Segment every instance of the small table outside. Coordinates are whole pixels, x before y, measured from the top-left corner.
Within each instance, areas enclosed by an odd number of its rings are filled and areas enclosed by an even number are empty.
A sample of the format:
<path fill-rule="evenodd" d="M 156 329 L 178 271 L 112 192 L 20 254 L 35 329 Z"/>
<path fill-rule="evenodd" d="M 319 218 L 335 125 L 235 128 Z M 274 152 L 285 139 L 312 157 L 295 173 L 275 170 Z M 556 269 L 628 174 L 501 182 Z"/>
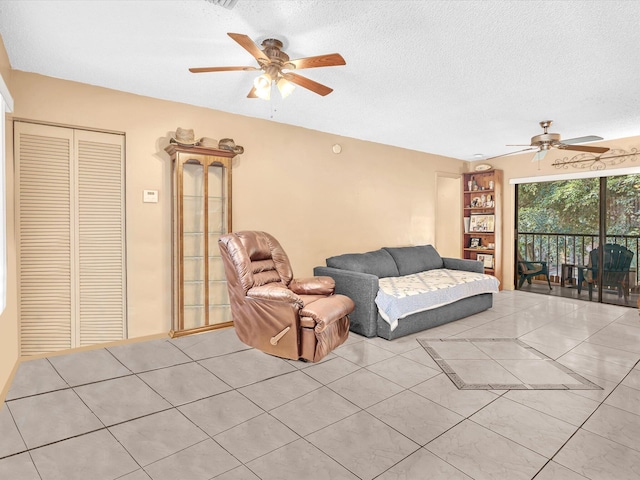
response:
<path fill-rule="evenodd" d="M 576 286 L 576 277 L 574 277 L 574 269 L 577 268 L 579 272 L 581 268 L 584 268 L 584 266 L 580 266 L 576 264 L 563 263 L 561 266 L 561 276 L 560 280 L 561 284 L 561 287 L 565 287 L 565 284 L 568 279 L 570 282 L 571 286 Z M 580 276 L 578 273 L 578 277 Z"/>

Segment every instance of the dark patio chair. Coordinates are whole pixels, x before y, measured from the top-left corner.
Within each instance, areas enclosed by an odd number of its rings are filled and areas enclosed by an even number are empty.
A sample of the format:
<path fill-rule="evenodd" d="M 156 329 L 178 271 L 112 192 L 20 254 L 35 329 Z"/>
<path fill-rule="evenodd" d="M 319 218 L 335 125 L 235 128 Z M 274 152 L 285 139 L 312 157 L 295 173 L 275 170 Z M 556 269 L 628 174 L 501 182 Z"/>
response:
<path fill-rule="evenodd" d="M 604 259 L 602 273 L 602 285 L 616 288 L 618 293 L 619 298 L 624 296 L 625 304 L 628 300 L 629 292 L 629 272 L 634 253 L 630 250 L 623 246 L 618 244 L 604 244 Z M 588 288 L 589 300 L 592 300 L 593 285 L 597 285 L 598 279 L 598 257 L 599 247 L 594 249 L 590 253 L 590 258 L 588 266 L 579 269 L 578 288 L 578 293 L 581 293 L 582 284 L 586 281 Z"/>
<path fill-rule="evenodd" d="M 518 252 L 518 270 L 519 280 L 518 289 L 520 289 L 524 283 L 525 279 L 530 284 L 533 277 L 544 275 L 546 277 L 550 291 L 552 289 L 551 285 L 546 261 L 527 261 L 522 259 L 520 252 Z"/>

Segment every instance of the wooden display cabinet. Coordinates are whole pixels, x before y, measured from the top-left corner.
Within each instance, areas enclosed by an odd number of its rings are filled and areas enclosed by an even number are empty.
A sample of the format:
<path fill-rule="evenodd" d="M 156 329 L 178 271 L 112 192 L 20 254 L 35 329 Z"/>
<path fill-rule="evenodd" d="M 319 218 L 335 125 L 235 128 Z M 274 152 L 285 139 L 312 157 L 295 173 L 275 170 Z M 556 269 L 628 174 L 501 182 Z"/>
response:
<path fill-rule="evenodd" d="M 463 174 L 463 221 L 462 258 L 466 259 L 481 260 L 485 262 L 485 273 L 493 275 L 500 281 L 500 288 L 502 288 L 502 206 L 503 198 L 502 191 L 503 175 L 501 170 L 492 170 L 468 172 Z"/>
<path fill-rule="evenodd" d="M 220 236 L 231 231 L 231 180 L 232 176 L 231 163 L 235 154 L 231 151 L 171 144 L 165 149 L 172 159 L 172 244 L 173 248 L 172 269 L 173 283 L 172 328 L 169 334 L 173 337 L 232 325 L 226 279 L 217 242 Z"/>

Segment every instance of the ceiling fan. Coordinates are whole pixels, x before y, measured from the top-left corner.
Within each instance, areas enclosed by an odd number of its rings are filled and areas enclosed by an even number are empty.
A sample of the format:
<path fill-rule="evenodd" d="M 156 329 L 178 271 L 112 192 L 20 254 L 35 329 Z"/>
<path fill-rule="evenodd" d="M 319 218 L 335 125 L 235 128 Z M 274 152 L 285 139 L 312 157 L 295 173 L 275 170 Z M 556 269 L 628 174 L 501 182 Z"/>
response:
<path fill-rule="evenodd" d="M 552 119 L 539 122 L 544 132 L 531 138 L 531 145 L 517 144 L 506 145 L 509 146 L 528 146 L 528 148 L 505 154 L 492 157 L 490 158 L 494 158 L 534 150 L 538 150 L 532 161 L 538 161 L 542 159 L 552 147 L 558 149 L 579 151 L 600 154 L 607 152 L 610 149 L 606 147 L 584 146 L 579 146 L 578 144 L 603 140 L 603 138 L 598 136 L 587 136 L 561 140 L 560 134 L 554 133 L 549 133 L 548 130 L 552 123 Z"/>
<path fill-rule="evenodd" d="M 240 70 L 249 71 L 261 70 L 265 72 L 254 80 L 254 86 L 246 97 L 269 99 L 272 83 L 276 84 L 282 96 L 286 97 L 295 88 L 293 83 L 322 96 L 332 93 L 333 89 L 300 75 L 289 71 L 309 68 L 346 65 L 344 58 L 338 53 L 328 54 L 292 60 L 282 49 L 283 45 L 282 41 L 274 38 L 268 38 L 262 41 L 262 50 L 247 35 L 235 33 L 227 33 L 230 37 L 251 54 L 257 61 L 259 66 L 237 66 L 190 68 L 189 72 L 196 73 L 230 71 L 236 71 Z"/>

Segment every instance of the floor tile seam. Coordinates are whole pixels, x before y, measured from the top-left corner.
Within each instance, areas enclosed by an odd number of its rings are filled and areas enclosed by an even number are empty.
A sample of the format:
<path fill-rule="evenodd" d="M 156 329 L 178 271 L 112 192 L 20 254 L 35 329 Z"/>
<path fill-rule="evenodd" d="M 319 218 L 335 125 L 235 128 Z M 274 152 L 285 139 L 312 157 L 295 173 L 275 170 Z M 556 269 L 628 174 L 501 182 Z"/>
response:
<path fill-rule="evenodd" d="M 584 341 L 572 348 L 567 352 L 564 355 L 571 353 L 596 360 L 600 360 L 600 358 L 589 355 L 584 354 L 577 352 L 573 352 L 573 350 L 579 347 L 585 343 L 592 345 L 596 345 L 600 346 L 614 350 L 619 350 L 625 353 L 631 353 L 627 351 L 618 349 L 619 348 L 612 347 L 596 344 L 589 342 Z M 627 367 L 627 365 L 611 361 L 607 362 L 623 367 Z M 637 359 L 634 365 L 640 361 L 640 353 L 633 353 L 634 355 L 638 356 L 638 361 Z M 606 359 L 602 361 L 607 361 Z"/>
<path fill-rule="evenodd" d="M 7 405 L 7 407 L 18 432 L 26 448 L 26 449 L 19 453 L 27 452 L 32 450 L 57 443 L 63 441 L 107 428 L 107 426 L 100 418 L 86 403 L 79 394 L 75 391 L 73 387 L 60 390 L 57 391 L 61 391 L 70 390 L 75 396 L 87 409 L 93 416 L 102 426 L 102 427 L 85 432 L 60 439 L 53 442 L 49 442 L 45 444 L 34 447 L 28 447 L 23 435 L 14 418 L 13 413 Z M 46 392 L 49 393 L 54 393 L 52 392 Z"/>
<path fill-rule="evenodd" d="M 0 456 L 0 460 L 4 458 L 18 454 L 23 453 L 29 450 L 23 435 L 18 426 L 13 413 L 5 401 L 5 405 L 13 423 L 16 430 L 20 436 L 20 438 L 24 447 L 24 449 L 14 454 L 4 456 Z"/>
<path fill-rule="evenodd" d="M 61 388 L 57 388 L 52 390 L 45 391 L 19 397 L 9 399 L 5 399 L 4 403 L 8 403 L 16 401 L 34 397 L 44 395 L 51 393 L 58 392 L 66 390 L 73 389 L 74 387 L 69 386 Z"/>
<path fill-rule="evenodd" d="M 105 430 L 108 430 L 108 427 L 102 427 L 98 428 L 67 437 L 50 442 L 40 445 L 33 447 L 28 448 L 20 453 L 29 453 L 33 451 L 48 447 L 73 439 Z M 10 456 L 18 455 L 19 453 L 15 454 Z M 6 456 L 2 458 L 7 458 Z"/>
<path fill-rule="evenodd" d="M 640 349 L 639 351 L 635 351 L 629 350 L 615 346 L 607 345 L 608 344 L 598 343 L 593 341 L 589 341 L 589 339 L 588 339 L 584 342 L 592 344 L 620 350 L 627 353 L 637 354 L 640 353 Z"/>
<path fill-rule="evenodd" d="M 620 442 L 611 438 L 602 435 L 594 431 L 584 427 L 583 423 L 582 429 L 590 433 L 594 434 L 613 442 L 631 449 L 636 451 L 640 454 L 640 446 L 634 447 L 627 445 L 623 444 Z M 608 407 L 613 408 L 621 412 L 633 415 L 638 418 L 640 424 L 640 415 L 633 412 L 630 412 L 614 405 L 608 404 L 602 404 Z"/>
<path fill-rule="evenodd" d="M 257 404 L 250 398 L 239 390 L 242 388 L 247 388 L 245 387 L 240 387 L 236 391 L 241 395 L 254 404 L 263 410 L 268 413 L 274 410 L 297 400 L 311 393 L 320 389 L 326 386 L 308 375 L 306 376 L 320 385 L 311 390 L 296 397 L 281 404 L 276 406 L 269 409 L 266 409 Z M 251 385 L 256 385 L 261 382 L 256 383 Z M 298 372 L 305 373 L 299 370 L 298 370 Z M 295 373 L 294 371 L 289 373 Z"/>
<path fill-rule="evenodd" d="M 220 444 L 216 441 L 211 436 L 207 435 L 207 437 L 193 444 L 189 445 L 166 456 L 158 459 L 146 465 L 140 467 L 148 476 L 152 478 L 150 472 L 147 471 L 147 468 L 162 461 L 166 460 L 180 453 L 203 443 L 210 440 L 212 441 L 221 448 L 233 458 L 240 463 L 239 464 L 223 472 L 220 472 L 210 479 L 213 479 L 220 475 L 222 475 L 242 465 L 244 465 L 242 461 L 241 461 L 228 451 Z M 132 454 L 127 451 L 127 453 Z"/>
<path fill-rule="evenodd" d="M 499 394 L 494 392 L 493 390 L 484 390 L 484 391 L 492 393 L 495 397 L 486 404 L 466 416 L 465 415 L 454 410 L 445 405 L 441 404 L 436 401 L 429 398 L 423 395 L 418 392 L 413 390 L 416 386 L 406 389 L 434 403 L 439 406 L 444 408 L 465 418 L 465 419 L 469 419 L 470 417 L 489 405 L 494 402 L 499 398 L 506 394 L 510 390 L 506 390 Z M 450 381 L 446 373 L 442 372 L 441 375 L 443 375 Z M 431 380 L 436 377 L 433 377 L 430 379 L 417 385 L 420 385 Z"/>
<path fill-rule="evenodd" d="M 371 373 L 375 374 L 384 379 L 406 390 L 415 386 L 421 383 L 423 382 L 421 381 L 419 382 L 415 385 L 410 386 L 412 387 L 407 387 L 389 378 L 385 377 L 374 371 L 369 369 L 370 365 L 366 367 L 362 367 L 362 369 L 364 369 Z M 427 368 L 431 368 L 414 361 L 410 359 L 406 359 L 413 362 L 420 366 Z M 433 376 L 429 378 L 432 378 L 436 375 L 433 375 Z M 356 372 L 352 372 L 350 373 L 354 373 Z M 431 369 L 434 370 L 435 372 L 435 369 Z"/>
<path fill-rule="evenodd" d="M 228 390 L 224 391 L 188 402 L 175 405 L 168 399 L 158 391 L 150 384 L 142 378 L 141 379 L 140 374 L 133 374 L 149 388 L 166 402 L 175 408 L 209 398 L 225 393 L 234 389 L 233 387 L 229 385 L 214 374 L 201 365 L 199 365 L 215 378 L 228 387 Z M 173 368 L 171 367 L 165 367 L 168 368 Z M 144 373 L 149 373 L 147 372 L 141 372 Z M 197 363 L 196 361 L 192 363 Z M 159 369 L 154 371 L 161 370 Z"/>
<path fill-rule="evenodd" d="M 624 365 L 606 360 L 599 358 L 586 355 L 576 352 L 569 351 L 562 356 L 569 354 L 567 353 L 571 353 L 574 355 L 599 362 L 602 362 L 619 367 L 625 368 L 629 368 L 632 370 L 640 361 L 640 359 L 633 364 L 634 366 L 629 367 L 628 365 Z M 560 363 L 558 359 L 557 361 Z M 596 377 L 599 378 L 601 377 Z M 607 379 L 602 379 L 605 380 Z"/>
<path fill-rule="evenodd" d="M 301 439 L 305 440 L 305 437 L 299 434 L 275 417 L 268 412 L 263 413 L 267 415 L 287 429 L 296 437 L 292 440 L 287 442 L 280 446 L 251 459 L 244 462 L 238 458 L 230 452 L 222 445 L 212 437 L 209 437 L 213 440 L 222 448 L 226 451 L 231 455 L 243 465 L 248 468 L 249 468 L 247 464 L 272 453 L 293 443 Z M 224 432 L 220 432 L 215 436 L 219 435 Z M 229 431 L 230 429 L 226 430 Z"/>
<path fill-rule="evenodd" d="M 504 397 L 507 399 L 534 410 L 537 412 L 542 413 L 557 420 L 560 420 L 573 426 L 579 428 L 582 423 L 578 425 L 558 416 L 550 414 L 546 411 L 543 411 L 530 405 L 521 402 L 517 400 L 510 397 Z M 600 402 L 593 400 L 589 398 L 576 395 L 577 397 L 598 403 L 598 406 L 594 407 L 593 412 L 600 406 Z M 571 393 L 571 390 L 560 390 L 562 391 Z M 555 391 L 554 389 L 549 391 Z"/>
<path fill-rule="evenodd" d="M 33 456 L 32 456 L 31 452 L 25 452 L 28 454 L 32 464 L 34 467 L 38 476 L 40 479 L 41 480 L 43 479 L 42 474 L 41 475 L 39 468 L 38 470 L 38 466 L 34 460 Z"/>
<path fill-rule="evenodd" d="M 362 409 L 367 413 L 383 423 L 387 426 L 395 431 L 412 442 L 416 444 L 421 448 L 425 446 L 436 438 L 444 434 L 456 426 L 468 419 L 468 418 L 461 414 L 454 412 L 462 418 L 444 431 L 436 437 L 423 444 L 409 437 L 405 434 L 401 432 L 381 418 L 380 418 L 367 409 L 374 407 L 375 405 Z M 426 399 L 443 408 L 446 408 L 434 402 L 432 400 Z"/>
<path fill-rule="evenodd" d="M 112 377 L 80 384 L 76 385 L 72 385 L 66 380 L 62 374 L 56 367 L 49 359 L 49 356 L 47 359 L 49 363 L 60 377 L 72 388 L 86 385 L 98 383 L 102 381 L 129 376 L 135 373 L 125 365 L 106 347 L 89 350 L 93 352 L 97 351 L 102 350 L 106 351 L 110 356 L 124 368 L 129 372 L 129 374 L 119 375 Z M 70 354 L 64 354 L 67 355 L 72 355 Z"/>
<path fill-rule="evenodd" d="M 363 478 L 354 472 L 345 465 L 338 459 L 334 458 L 328 451 L 323 450 L 321 446 L 315 444 L 306 438 L 307 436 L 301 438 L 328 457 L 346 470 L 354 475 L 358 479 Z M 315 432 L 323 431 L 325 427 Z M 260 477 L 256 473 L 256 476 Z M 245 466 L 249 468 L 246 464 Z M 380 475 L 379 473 L 376 477 Z M 347 418 L 349 417 L 344 417 Z"/>
<path fill-rule="evenodd" d="M 325 385 L 326 387 L 331 389 L 332 391 L 340 396 L 349 402 L 364 410 L 385 400 L 401 393 L 406 390 L 410 390 L 407 388 L 399 385 L 389 380 L 374 372 L 370 371 L 365 367 L 360 368 L 360 369 L 350 373 L 349 375 L 354 374 L 362 370 L 366 370 L 370 373 L 380 378 L 381 380 L 388 381 L 403 389 L 387 398 L 375 403 L 364 408 L 357 405 L 352 401 L 345 397 L 334 389 L 330 387 L 331 384 L 336 382 L 347 376 L 341 378 L 334 381 L 329 384 Z"/>
<path fill-rule="evenodd" d="M 618 380 L 611 380 L 611 377 L 605 378 L 602 373 L 597 372 L 593 373 L 580 373 L 581 367 L 579 367 L 575 370 L 571 370 L 579 375 L 589 381 L 586 377 L 587 375 L 606 382 L 612 383 L 616 383 Z M 623 376 L 624 379 L 628 374 L 628 373 Z M 560 363 L 560 359 L 556 360 Z M 592 383 L 596 383 L 591 381 L 590 381 Z M 578 390 L 577 388 L 573 390 Z M 584 390 L 583 388 L 579 390 Z M 634 369 L 632 368 L 630 371 Z M 627 368 L 629 367 L 624 367 Z"/>
<path fill-rule="evenodd" d="M 476 425 L 485 429 L 503 438 L 508 441 L 513 443 L 543 458 L 547 461 L 552 459 L 552 458 L 535 450 L 530 447 L 525 445 L 514 439 L 510 438 L 506 435 L 502 433 L 495 431 L 489 427 L 488 427 L 470 418 L 467 419 L 472 422 Z M 570 439 L 580 428 L 570 424 L 569 425 L 574 428 L 574 432 L 570 435 Z M 558 453 L 559 449 L 553 454 L 554 455 Z M 566 443 L 566 440 L 562 445 L 563 447 Z"/>
<path fill-rule="evenodd" d="M 633 369 L 631 369 L 618 383 L 606 396 L 594 410 L 587 417 L 579 426 L 575 431 L 560 447 L 549 460 L 554 460 L 558 454 L 577 433 L 581 430 L 583 430 L 600 437 L 611 441 L 613 441 L 602 436 L 583 428 L 584 426 L 591 418 L 600 408 L 604 403 L 622 383 L 625 378 L 630 374 Z M 558 463 L 566 467 L 563 463 L 557 462 Z M 614 442 L 620 444 L 618 442 Z"/>

